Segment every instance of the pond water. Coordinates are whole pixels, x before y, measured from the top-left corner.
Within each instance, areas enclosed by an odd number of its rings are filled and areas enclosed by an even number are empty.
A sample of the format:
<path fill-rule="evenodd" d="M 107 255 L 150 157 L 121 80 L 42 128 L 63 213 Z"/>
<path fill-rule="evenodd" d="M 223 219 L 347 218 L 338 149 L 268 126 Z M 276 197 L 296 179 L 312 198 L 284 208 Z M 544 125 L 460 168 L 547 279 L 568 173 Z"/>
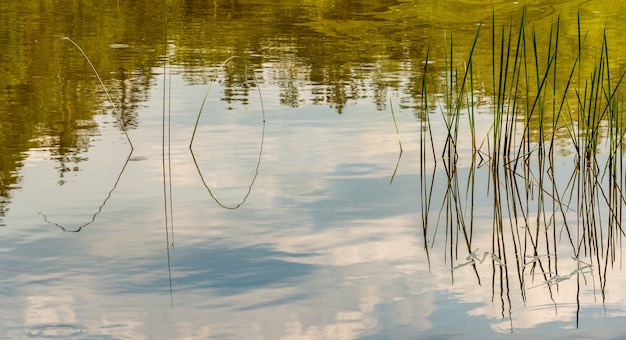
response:
<path fill-rule="evenodd" d="M 0 334 L 1 338 L 124 339 L 356 339 L 621 338 L 626 317 L 626 273 L 622 271 L 623 137 L 621 115 L 607 113 L 625 97 L 613 90 L 626 66 L 626 36 L 619 32 L 626 10 L 622 1 L 527 2 L 525 35 L 536 38 L 540 73 L 551 74 L 544 88 L 565 93 L 568 114 L 553 125 L 555 113 L 516 119 L 510 108 L 523 107 L 541 86 L 520 77 L 530 92 L 497 92 L 500 42 L 517 35 L 524 10 L 520 3 L 508 1 L 266 1 L 262 0 L 127 2 L 107 1 L 3 1 L 0 5 L 0 213 Z M 559 19 L 559 68 L 550 56 Z M 537 113 L 562 102 L 538 95 Z M 472 90 L 457 89 L 470 64 Z M 599 76 L 600 96 L 588 95 Z M 529 39 L 526 65 L 535 65 Z M 579 35 L 586 39 L 577 65 Z M 573 68 L 578 77 L 564 89 Z M 496 123 L 500 107 L 503 114 L 502 131 Z M 460 93 L 459 110 L 455 116 L 453 103 Z M 500 140 L 514 143 L 511 154 Z M 479 29 L 475 52 L 469 53 Z M 603 52 L 603 33 L 609 47 Z"/>

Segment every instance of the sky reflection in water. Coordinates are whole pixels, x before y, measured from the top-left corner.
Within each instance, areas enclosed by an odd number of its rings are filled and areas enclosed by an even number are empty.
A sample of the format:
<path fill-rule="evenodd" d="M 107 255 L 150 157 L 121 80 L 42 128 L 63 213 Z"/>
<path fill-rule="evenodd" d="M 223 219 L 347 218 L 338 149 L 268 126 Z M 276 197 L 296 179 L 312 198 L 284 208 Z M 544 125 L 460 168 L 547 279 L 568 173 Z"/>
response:
<path fill-rule="evenodd" d="M 111 111 L 105 108 L 81 129 L 83 149 L 65 154 L 46 144 L 25 152 L 17 190 L 13 190 L 0 234 L 0 302 L 5 307 L 0 320 L 0 333 L 9 338 L 39 337 L 82 338 L 296 339 L 483 338 L 508 334 L 512 337 L 615 337 L 621 334 L 626 298 L 621 288 L 626 277 L 617 267 L 607 269 L 605 286 L 573 257 L 568 242 L 558 242 L 558 273 L 529 268 L 537 258 L 528 258 L 523 290 L 512 260 L 504 277 L 499 257 L 492 261 L 493 201 L 489 172 L 484 169 L 475 175 L 477 191 L 471 249 L 479 260 L 469 258 L 458 229 L 448 229 L 449 182 L 438 154 L 438 166 L 426 161 L 425 177 L 435 176 L 428 232 L 424 233 L 420 184 L 420 120 L 415 116 L 416 99 L 403 92 L 413 84 L 414 71 L 423 65 L 404 63 L 404 69 L 386 72 L 385 60 L 354 67 L 373 78 L 360 79 L 357 86 L 315 83 L 341 67 L 310 68 L 299 64 L 298 49 L 277 38 L 276 57 L 263 62 L 261 87 L 267 122 L 263 131 L 259 99 L 239 87 L 224 102 L 224 83 L 215 85 L 199 130 L 197 156 L 207 183 L 219 199 L 234 205 L 243 198 L 254 174 L 263 135 L 263 155 L 250 197 L 238 210 L 225 210 L 215 203 L 202 183 L 188 146 L 208 75 L 216 68 L 188 61 L 172 70 L 171 93 L 163 91 L 163 69 L 151 68 L 149 77 L 139 69 L 133 78 L 111 82 L 119 92 L 128 91 L 127 85 L 147 80 L 152 85 L 133 108 L 126 108 L 132 122 L 129 134 L 135 147 L 132 155 Z M 173 230 L 167 239 L 164 221 L 162 137 L 162 108 L 164 92 L 171 103 Z M 459 138 L 458 178 L 464 191 L 472 167 L 470 135 L 464 131 Z M 486 97 L 478 112 L 478 135 L 489 134 L 491 98 Z M 557 161 L 564 176 L 574 171 L 571 165 L 571 145 L 560 145 Z M 390 182 L 400 154 L 389 105 L 394 105 L 404 149 L 395 178 Z M 347 27 L 333 26 L 333 34 L 323 20 L 300 25 L 331 37 Z M 446 134 L 438 107 L 434 104 L 433 133 L 437 138 Z M 129 45 L 115 45 L 116 53 L 142 53 Z M 385 75 L 380 83 L 396 84 L 384 91 L 377 87 L 376 74 Z M 179 52 L 203 55 L 202 48 Z M 558 284 L 550 295 L 546 281 Z M 283 85 L 289 78 L 299 91 Z M 463 191 L 461 207 L 469 207 Z M 508 247 L 509 259 L 516 257 Z M 559 228 L 559 240 L 566 238 Z"/>
<path fill-rule="evenodd" d="M 410 114 L 399 114 L 404 149 L 397 177 L 389 184 L 399 152 L 391 116 L 361 105 L 341 116 L 319 109 L 290 111 L 270 103 L 264 152 L 259 177 L 248 202 L 235 211 L 221 209 L 203 188 L 186 147 L 193 120 L 195 96 L 184 97 L 181 92 L 192 92 L 175 77 L 172 98 L 183 98 L 174 108 L 173 150 L 174 247 L 170 249 L 173 308 L 170 303 L 162 197 L 160 102 L 154 99 L 141 111 L 142 129 L 131 132 L 138 160 L 129 163 L 110 199 L 97 219 L 78 234 L 66 233 L 42 220 L 38 209 L 57 214 L 59 220 L 69 221 L 87 208 L 65 209 L 93 197 L 92 212 L 112 182 L 87 179 L 96 185 L 79 185 L 88 176 L 105 176 L 87 170 L 108 168 L 107 178 L 114 178 L 125 153 L 117 152 L 118 163 L 111 165 L 110 158 L 91 156 L 74 180 L 79 183 L 63 202 L 37 201 L 41 188 L 31 190 L 30 182 L 43 185 L 51 179 L 40 165 L 45 156 L 26 160 L 23 188 L 14 198 L 15 210 L 4 219 L 13 228 L 5 228 L 2 295 L 10 309 L 3 317 L 4 330 L 15 337 L 32 328 L 71 324 L 83 330 L 78 337 L 105 337 L 248 338 L 258 336 L 269 338 L 402 338 L 408 336 L 477 338 L 498 333 L 542 334 L 542 329 L 573 329 L 576 317 L 575 288 L 566 282 L 560 286 L 554 306 L 539 278 L 528 292 L 526 304 L 514 294 L 505 297 L 505 311 L 492 297 L 490 261 L 477 265 L 483 281 L 479 286 L 470 265 L 455 270 L 453 285 L 444 232 L 440 229 L 426 257 L 419 214 L 417 159 L 416 123 Z M 598 331 L 598 320 L 604 324 L 623 317 L 623 296 L 616 290 L 623 275 L 617 270 L 605 289 L 609 298 L 604 309 L 591 283 L 582 291 L 581 331 Z M 475 244 L 480 251 L 490 249 L 490 217 L 478 217 Z M 101 136 L 115 135 L 113 149 L 123 149 L 123 136 L 102 124 Z M 258 143 L 258 135 L 244 132 L 232 138 L 251 145 Z M 232 171 L 249 180 L 250 164 L 241 167 L 234 161 Z M 214 186 L 221 195 L 234 190 L 233 198 L 242 193 L 241 187 L 230 189 Z M 445 192 L 436 190 L 433 202 L 442 202 Z M 103 137 L 90 150 L 104 150 L 98 143 L 111 143 Z M 238 149 L 253 156 L 258 148 Z M 273 97 L 271 88 L 262 88 L 268 99 Z M 56 193 L 64 187 L 50 186 L 47 191 Z"/>

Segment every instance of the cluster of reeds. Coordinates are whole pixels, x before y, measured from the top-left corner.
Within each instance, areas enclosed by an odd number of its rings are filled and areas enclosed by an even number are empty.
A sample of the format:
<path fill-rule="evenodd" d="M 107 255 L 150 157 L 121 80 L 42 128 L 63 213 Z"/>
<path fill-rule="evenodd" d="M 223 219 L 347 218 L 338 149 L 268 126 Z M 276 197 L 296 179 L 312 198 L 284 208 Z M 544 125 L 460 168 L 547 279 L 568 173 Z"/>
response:
<path fill-rule="evenodd" d="M 577 54 L 573 58 L 560 48 L 561 22 L 559 17 L 551 24 L 547 37 L 538 37 L 536 29 L 528 23 L 524 9 L 516 23 L 498 26 L 493 15 L 491 25 L 491 87 L 477 84 L 473 57 L 483 26 L 479 26 L 461 70 L 453 65 L 460 64 L 453 54 L 454 46 L 452 36 L 446 36 L 445 72 L 431 73 L 428 51 L 423 70 L 420 141 L 421 209 L 427 255 L 440 226 L 446 226 L 446 256 L 454 280 L 454 271 L 470 265 L 480 283 L 479 266 L 487 257 L 491 260 L 493 293 L 500 296 L 504 318 L 506 305 L 510 309 L 512 284 L 518 287 L 524 301 L 529 288 L 538 285 L 546 287 L 551 299 L 560 282 L 576 278 L 579 285 L 584 284 L 590 272 L 603 297 L 607 271 L 620 257 L 622 229 L 622 206 L 626 201 L 624 194 L 623 160 L 624 128 L 619 106 L 619 89 L 625 73 L 616 74 L 611 68 L 607 38 L 603 33 L 600 48 L 593 50 L 592 65 L 582 66 L 586 37 L 578 17 Z M 476 195 L 487 196 L 492 205 L 491 249 L 480 254 L 473 236 L 476 225 Z M 443 141 L 434 139 L 431 102 L 433 88 L 442 83 L 444 91 L 437 102 L 446 133 Z M 479 137 L 477 126 L 478 102 L 489 104 L 488 115 L 492 118 L 486 134 Z M 461 135 L 469 135 L 472 150 L 463 165 L 459 165 Z M 575 259 L 576 267 L 563 274 L 559 264 L 563 252 Z M 441 185 L 446 188 L 439 210 L 434 212 L 433 190 Z M 557 157 L 557 144 L 569 142 L 570 158 Z M 479 192 L 476 183 L 479 171 L 485 169 L 486 192 Z M 438 171 L 438 163 L 443 163 L 444 173 Z M 437 223 L 431 222 L 436 215 Z"/>

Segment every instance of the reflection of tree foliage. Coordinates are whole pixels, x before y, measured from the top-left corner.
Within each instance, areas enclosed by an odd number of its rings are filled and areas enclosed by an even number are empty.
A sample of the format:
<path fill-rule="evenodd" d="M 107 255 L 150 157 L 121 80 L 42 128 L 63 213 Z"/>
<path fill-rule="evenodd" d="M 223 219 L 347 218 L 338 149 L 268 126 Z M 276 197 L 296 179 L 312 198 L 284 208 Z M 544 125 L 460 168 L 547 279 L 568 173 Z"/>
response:
<path fill-rule="evenodd" d="M 116 75 L 116 79 L 112 79 L 108 85 L 108 89 L 117 100 L 116 105 L 121 116 L 125 129 L 132 129 L 138 127 L 138 119 L 136 111 L 140 103 L 146 101 L 148 98 L 147 90 L 150 86 L 151 78 L 147 72 L 142 70 L 126 70 L 124 66 L 120 66 Z"/>
<path fill-rule="evenodd" d="M 0 72 L 0 142 L 4 146 L 0 150 L 0 217 L 4 214 L 6 204 L 10 199 L 10 190 L 19 184 L 18 170 L 26 151 L 33 147 L 46 148 L 59 163 L 60 184 L 67 172 L 79 170 L 79 163 L 85 160 L 80 154 L 88 147 L 90 138 L 97 130 L 92 117 L 109 111 L 111 103 L 107 102 L 95 77 L 81 55 L 60 40 L 59 36 L 69 36 L 80 42 L 93 61 L 121 111 L 127 129 L 138 125 L 135 111 L 139 102 L 145 101 L 151 82 L 151 67 L 159 61 L 152 48 L 162 39 L 162 8 L 155 5 L 146 11 L 147 4 L 123 3 L 112 1 L 88 1 L 70 5 L 57 1 L 40 1 L 35 3 L 12 1 L 0 3 Z"/>
<path fill-rule="evenodd" d="M 241 65 L 238 63 L 234 63 L 230 62 L 225 64 L 222 68 L 223 72 L 219 73 L 225 75 L 217 80 L 224 87 L 222 100 L 230 104 L 238 102 L 246 106 L 249 102 L 249 96 L 250 88 L 256 86 L 254 78 L 251 74 L 251 70 L 246 70 L 246 65 Z"/>
<path fill-rule="evenodd" d="M 66 155 L 85 147 L 82 123 L 91 121 L 93 115 L 108 111 L 112 103 L 107 103 L 96 80 L 80 55 L 58 40 L 57 36 L 68 36 L 78 42 L 90 56 L 120 109 L 126 129 L 136 127 L 139 121 L 135 114 L 138 103 L 146 99 L 153 75 L 152 69 L 166 57 L 172 65 L 178 65 L 190 84 L 206 84 L 214 76 L 210 72 L 230 56 L 237 55 L 246 58 L 257 73 L 260 82 L 278 86 L 281 104 L 293 107 L 309 104 L 328 105 L 341 114 L 350 101 L 372 100 L 379 110 L 386 110 L 387 97 L 392 90 L 400 95 L 400 107 L 419 111 L 422 80 L 420 73 L 427 49 L 437 58 L 432 68 L 443 65 L 444 47 L 444 29 L 455 38 L 455 67 L 461 68 L 478 22 L 489 25 L 493 9 L 497 14 L 497 22 L 508 22 L 517 9 L 498 4 L 494 8 L 475 2 L 446 3 L 434 1 L 419 4 L 389 0 L 360 1 L 344 0 L 301 1 L 197 0 L 166 0 L 158 6 L 145 1 L 131 2 L 110 0 L 96 1 L 91 0 L 69 3 L 57 0 L 43 0 L 35 3 L 12 1 L 0 3 L 0 131 L 0 141 L 5 146 L 0 153 L 0 196 L 8 198 L 8 188 L 19 182 L 15 170 L 34 140 L 47 136 L 64 140 L 64 149 L 56 153 Z M 534 21 L 537 37 L 546 36 L 550 15 L 558 5 L 563 10 L 562 51 L 574 51 L 576 11 L 581 10 L 583 30 L 593 33 L 606 26 L 614 59 L 621 56 L 626 37 L 612 29 L 618 24 L 592 16 L 590 6 L 561 1 L 529 7 L 528 17 Z M 492 67 L 487 47 L 490 37 L 486 36 L 478 44 L 474 62 L 475 81 L 490 84 Z M 246 103 L 250 85 L 232 76 L 241 73 L 234 69 L 225 73 L 226 91 L 223 99 Z M 593 9 L 602 12 L 624 13 L 626 4 L 611 2 L 606 4 L 594 4 Z M 166 27 L 171 54 L 162 57 Z M 568 61 L 565 53 L 559 63 Z"/>

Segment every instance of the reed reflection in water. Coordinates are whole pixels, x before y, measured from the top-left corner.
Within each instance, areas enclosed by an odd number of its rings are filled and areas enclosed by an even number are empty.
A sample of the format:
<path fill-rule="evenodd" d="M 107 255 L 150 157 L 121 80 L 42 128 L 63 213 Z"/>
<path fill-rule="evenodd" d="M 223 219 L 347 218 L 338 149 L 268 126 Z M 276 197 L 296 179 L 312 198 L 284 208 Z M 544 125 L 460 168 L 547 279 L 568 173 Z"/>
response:
<path fill-rule="evenodd" d="M 518 25 L 495 27 L 491 33 L 494 65 L 493 95 L 485 97 L 483 89 L 477 90 L 465 81 L 472 78 L 472 46 L 464 70 L 449 68 L 441 75 L 428 75 L 428 62 L 424 63 L 423 99 L 420 135 L 420 184 L 425 251 L 441 246 L 450 269 L 453 284 L 456 272 L 473 271 L 479 286 L 490 280 L 492 288 L 492 300 L 501 306 L 500 317 L 509 321 L 503 328 L 513 332 L 517 325 L 515 312 L 542 295 L 553 303 L 555 311 L 575 305 L 575 327 L 579 326 L 581 303 L 587 294 L 605 304 L 608 273 L 620 267 L 623 230 L 621 212 L 625 202 L 623 168 L 623 114 L 618 108 L 624 71 L 615 75 L 611 67 L 605 34 L 591 75 L 580 74 L 581 57 L 576 58 L 573 64 L 561 66 L 571 70 L 569 79 L 559 79 L 556 72 L 559 49 L 559 21 L 553 24 L 549 46 L 538 49 L 534 31 L 525 27 L 525 12 Z M 477 223 L 484 223 L 487 213 L 491 216 L 491 243 L 482 235 L 476 238 Z M 439 77 L 445 85 L 443 96 L 434 97 L 427 79 Z M 557 130 L 567 130 L 569 145 L 560 145 L 556 137 Z M 433 195 L 433 188 L 446 188 L 442 198 Z M 440 233 L 439 227 L 445 227 L 445 241 L 435 242 Z M 428 106 L 431 99 L 437 103 L 434 118 Z M 578 49 L 579 56 L 586 47 L 581 37 Z M 458 145 L 471 145 L 471 150 L 459 151 Z M 448 51 L 454 50 L 450 38 Z M 533 312 L 523 308 L 520 314 Z M 439 162 L 443 163 L 443 170 L 437 168 Z M 455 62 L 450 51 L 450 64 Z M 575 83 L 579 88 L 569 90 Z M 558 152 L 570 155 L 559 157 Z"/>
<path fill-rule="evenodd" d="M 0 291 L 7 310 L 0 328 L 12 337 L 37 335 L 133 338 L 382 338 L 449 337 L 484 338 L 499 333 L 588 335 L 613 336 L 620 328 L 604 327 L 623 321 L 625 300 L 621 295 L 621 207 L 623 203 L 622 119 L 618 109 L 621 77 L 610 60 L 605 37 L 592 62 L 579 56 L 588 46 L 579 25 L 578 57 L 564 52 L 557 17 L 549 30 L 536 30 L 526 23 L 525 12 L 510 21 L 495 19 L 469 34 L 445 31 L 443 44 L 419 42 L 385 33 L 405 16 L 416 14 L 413 3 L 381 3 L 369 13 L 372 21 L 319 19 L 291 26 L 295 35 L 283 30 L 284 21 L 245 26 L 242 45 L 231 50 L 226 32 L 249 18 L 266 21 L 266 16 L 245 16 L 247 7 L 233 4 L 227 20 L 219 15 L 222 3 L 206 10 L 216 16 L 206 19 L 201 11 L 188 11 L 171 41 L 159 33 L 155 48 L 135 48 L 141 39 L 118 45 L 107 40 L 100 61 L 109 53 L 148 55 L 142 69 L 125 73 L 106 63 L 105 84 L 115 85 L 107 101 L 124 100 L 126 93 L 145 93 L 140 105 L 133 101 L 119 122 L 110 110 L 96 117 L 86 139 L 87 150 L 72 150 L 85 171 L 76 171 L 77 190 L 63 201 L 41 198 L 42 190 L 58 199 L 65 184 L 50 183 L 54 147 L 27 150 L 21 189 L 16 191 L 3 233 Z M 243 51 L 254 77 L 235 64 L 221 69 L 221 62 L 235 51 Z M 200 125 L 201 99 L 210 94 L 209 104 Z M 306 6 L 336 14 L 325 2 Z M 212 55 L 210 44 L 198 44 L 208 38 L 222 47 Z M 125 114 L 135 118 L 125 140 Z M 125 158 L 131 137 L 136 156 Z M 476 49 L 486 37 L 490 53 Z M 207 36 L 206 25 L 216 28 L 231 25 Z M 543 4 L 529 12 L 548 15 Z M 386 40 L 400 41 L 403 47 L 383 45 Z M 254 34 L 270 28 L 265 41 Z M 308 28 L 308 44 L 297 39 Z M 190 154 L 188 138 L 198 132 Z M 348 52 L 360 45 L 368 50 L 363 53 Z M 74 84 L 85 84 L 79 71 Z M 86 225 L 76 212 L 87 213 Z M 62 220 L 77 223 L 70 230 Z M 147 83 L 138 89 L 124 86 Z M 124 18 L 116 12 L 112 22 Z"/>

